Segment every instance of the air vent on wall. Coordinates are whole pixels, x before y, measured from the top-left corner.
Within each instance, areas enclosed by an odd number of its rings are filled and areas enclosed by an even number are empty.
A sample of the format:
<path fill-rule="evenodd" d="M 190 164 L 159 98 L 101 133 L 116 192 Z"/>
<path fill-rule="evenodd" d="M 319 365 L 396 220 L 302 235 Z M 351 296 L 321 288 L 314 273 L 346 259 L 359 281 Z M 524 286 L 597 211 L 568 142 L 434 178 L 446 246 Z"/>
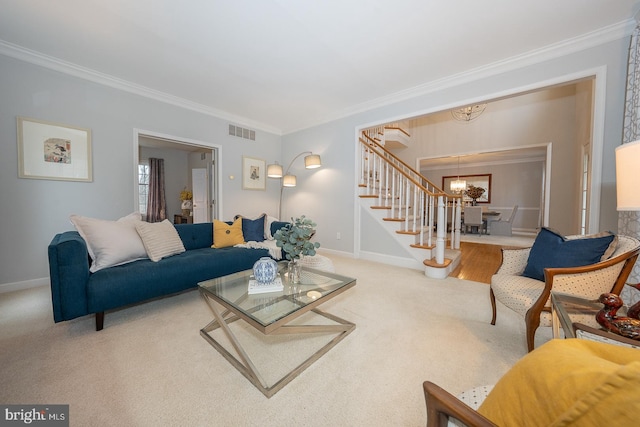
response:
<path fill-rule="evenodd" d="M 250 140 L 255 141 L 255 130 L 252 130 L 229 124 L 229 135 L 234 136 L 235 136 Z"/>

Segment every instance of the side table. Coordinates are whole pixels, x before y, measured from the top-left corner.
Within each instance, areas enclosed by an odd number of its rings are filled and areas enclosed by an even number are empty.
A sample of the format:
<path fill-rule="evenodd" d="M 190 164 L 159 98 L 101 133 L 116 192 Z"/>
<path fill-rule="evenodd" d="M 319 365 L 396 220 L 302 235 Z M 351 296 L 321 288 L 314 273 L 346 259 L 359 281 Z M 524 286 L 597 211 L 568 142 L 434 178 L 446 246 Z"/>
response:
<path fill-rule="evenodd" d="M 193 217 L 189 216 L 179 215 L 174 215 L 174 224 L 189 224 L 193 223 Z"/>
<path fill-rule="evenodd" d="M 604 342 L 614 344 L 640 348 L 640 341 L 632 340 L 617 334 L 602 329 L 595 319 L 596 314 L 604 305 L 594 300 L 590 300 L 575 296 L 556 292 L 551 292 L 552 329 L 554 338 L 561 338 L 559 331 L 560 326 L 563 330 L 565 338 L 578 338 Z M 618 315 L 623 316 L 626 314 L 626 306 L 618 310 Z"/>

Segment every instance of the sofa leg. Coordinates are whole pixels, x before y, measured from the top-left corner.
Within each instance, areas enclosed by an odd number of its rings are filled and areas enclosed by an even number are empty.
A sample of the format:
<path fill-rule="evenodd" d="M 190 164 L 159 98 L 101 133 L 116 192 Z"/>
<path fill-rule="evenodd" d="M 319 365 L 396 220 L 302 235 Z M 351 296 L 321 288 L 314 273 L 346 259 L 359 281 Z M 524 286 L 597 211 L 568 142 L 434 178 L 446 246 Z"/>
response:
<path fill-rule="evenodd" d="M 96 331 L 100 331 L 103 329 L 104 323 L 104 317 L 105 313 L 103 312 L 99 312 L 97 313 L 96 314 Z"/>

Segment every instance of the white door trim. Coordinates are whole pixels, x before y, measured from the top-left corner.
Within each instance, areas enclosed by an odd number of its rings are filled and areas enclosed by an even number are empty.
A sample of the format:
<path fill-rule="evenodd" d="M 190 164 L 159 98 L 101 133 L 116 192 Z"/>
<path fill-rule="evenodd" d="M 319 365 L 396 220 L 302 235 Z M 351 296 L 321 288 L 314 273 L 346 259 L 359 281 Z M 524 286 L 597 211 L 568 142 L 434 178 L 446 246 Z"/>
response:
<path fill-rule="evenodd" d="M 175 136 L 158 132 L 133 128 L 133 151 L 134 189 L 137 189 L 138 185 L 139 140 L 140 136 L 144 136 L 169 141 L 173 143 L 196 146 L 210 149 L 214 152 L 212 157 L 216 163 L 217 176 L 214 182 L 213 194 L 217 196 L 212 214 L 214 218 L 219 218 L 223 205 L 222 192 L 219 186 L 222 181 L 222 172 L 219 166 L 222 158 L 222 146 L 214 143 Z M 134 211 L 138 211 L 139 196 L 137 190 L 133 194 Z"/>

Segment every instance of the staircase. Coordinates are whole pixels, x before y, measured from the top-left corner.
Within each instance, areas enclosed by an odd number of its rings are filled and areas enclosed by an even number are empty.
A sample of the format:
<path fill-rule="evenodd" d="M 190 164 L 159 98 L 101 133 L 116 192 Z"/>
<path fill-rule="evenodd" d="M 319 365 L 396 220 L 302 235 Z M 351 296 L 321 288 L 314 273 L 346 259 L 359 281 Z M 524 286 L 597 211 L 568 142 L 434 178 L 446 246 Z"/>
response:
<path fill-rule="evenodd" d="M 384 145 L 384 127 L 365 130 L 359 140 L 359 198 L 361 206 L 406 249 L 408 255 L 416 260 L 416 264 L 424 268 L 426 276 L 433 278 L 445 278 L 459 265 L 460 230 L 461 196 L 447 194 L 393 154 Z M 447 227 L 452 228 L 450 246 L 446 248 Z"/>

